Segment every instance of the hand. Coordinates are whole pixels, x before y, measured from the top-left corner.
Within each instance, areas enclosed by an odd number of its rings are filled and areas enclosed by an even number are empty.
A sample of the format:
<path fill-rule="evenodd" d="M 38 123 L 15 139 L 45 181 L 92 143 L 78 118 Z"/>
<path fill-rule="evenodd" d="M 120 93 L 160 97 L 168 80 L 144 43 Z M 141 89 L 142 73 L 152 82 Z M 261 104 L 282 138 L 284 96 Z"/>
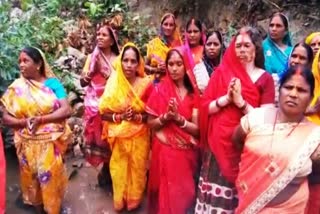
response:
<path fill-rule="evenodd" d="M 231 87 L 232 95 L 232 99 L 235 105 L 238 106 L 238 107 L 243 105 L 244 100 L 241 94 L 241 83 L 240 79 L 236 78 L 230 81 L 234 81 L 234 82 Z"/>
<path fill-rule="evenodd" d="M 125 112 L 121 115 L 121 119 L 124 120 L 131 121 L 133 119 L 134 113 L 134 112 L 131 106 L 127 108 Z"/>
<path fill-rule="evenodd" d="M 31 131 L 31 134 L 35 134 L 36 131 L 41 121 L 41 117 L 30 117 L 32 118 L 28 118 L 27 121 L 27 127 L 30 133 Z"/>
<path fill-rule="evenodd" d="M 177 112 L 178 105 L 176 99 L 177 98 L 172 98 L 174 97 L 170 98 L 168 105 L 168 111 L 171 111 L 175 113 Z"/>
<path fill-rule="evenodd" d="M 160 73 L 164 73 L 166 69 L 166 66 L 164 62 L 160 62 L 157 67 L 157 71 Z"/>

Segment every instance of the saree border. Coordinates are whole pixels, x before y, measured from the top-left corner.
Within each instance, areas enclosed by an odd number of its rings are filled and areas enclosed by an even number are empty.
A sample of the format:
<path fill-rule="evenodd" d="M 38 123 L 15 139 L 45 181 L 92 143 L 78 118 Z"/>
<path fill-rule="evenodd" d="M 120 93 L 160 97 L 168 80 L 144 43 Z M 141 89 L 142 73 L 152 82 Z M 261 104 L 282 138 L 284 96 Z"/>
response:
<path fill-rule="evenodd" d="M 253 214 L 257 213 L 262 209 L 280 192 L 292 181 L 303 167 L 305 163 L 310 157 L 320 143 L 320 127 L 315 127 L 311 133 L 305 141 L 303 146 L 299 152 L 297 153 L 296 157 L 291 160 L 288 166 L 280 176 L 271 183 L 269 187 L 246 208 L 242 213 L 247 214 Z"/>

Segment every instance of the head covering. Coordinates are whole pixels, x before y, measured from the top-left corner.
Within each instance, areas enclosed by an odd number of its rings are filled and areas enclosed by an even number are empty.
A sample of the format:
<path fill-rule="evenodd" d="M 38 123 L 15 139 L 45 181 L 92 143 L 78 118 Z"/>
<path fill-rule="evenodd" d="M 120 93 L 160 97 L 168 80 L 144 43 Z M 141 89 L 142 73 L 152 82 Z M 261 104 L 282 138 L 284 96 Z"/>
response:
<path fill-rule="evenodd" d="M 44 73 L 45 77 L 49 78 L 52 77 L 56 77 L 56 76 L 51 69 L 51 68 L 47 62 L 45 55 L 39 48 L 33 47 L 34 48 L 39 52 L 43 60 L 44 66 Z"/>
<path fill-rule="evenodd" d="M 228 181 L 233 183 L 237 176 L 239 170 L 238 166 L 240 159 L 240 153 L 234 146 L 231 141 L 231 137 L 236 126 L 238 125 L 243 114 L 239 108 L 232 104 L 225 107 L 215 114 L 209 117 L 209 106 L 212 100 L 214 100 L 226 94 L 227 94 L 228 87 L 230 82 L 233 77 L 239 78 L 241 82 L 241 93 L 243 97 L 248 103 L 254 107 L 258 107 L 259 105 L 260 95 L 258 89 L 252 81 L 245 69 L 237 57 L 235 51 L 235 38 L 233 38 L 231 43 L 224 55 L 221 63 L 213 73 L 211 77 L 208 85 L 204 93 L 202 104 L 200 110 L 200 132 L 202 144 L 207 142 L 217 161 L 222 174 Z"/>
<path fill-rule="evenodd" d="M 305 43 L 308 45 L 310 45 L 312 41 L 316 36 L 320 36 L 320 32 L 314 32 L 310 34 L 309 34 L 305 40 Z"/>
<path fill-rule="evenodd" d="M 319 66 L 320 58 L 319 60 L 320 55 L 320 51 L 319 49 L 315 57 L 314 58 L 312 66 L 312 71 L 315 81 L 314 96 L 312 100 L 310 105 L 311 107 L 315 106 L 317 102 L 319 97 L 320 97 L 320 71 Z M 318 114 L 314 114 L 314 115 L 308 117 L 309 120 L 319 125 L 320 125 L 320 118 Z"/>
<path fill-rule="evenodd" d="M 170 13 L 166 13 L 162 16 L 161 21 L 160 30 L 160 34 L 159 36 L 166 46 L 170 47 L 174 47 L 179 46 L 182 44 L 181 37 L 179 32 L 179 28 L 176 22 L 176 18 L 175 18 L 174 14 Z M 175 29 L 172 36 L 172 41 L 167 41 L 167 37 L 164 35 L 162 26 L 163 22 L 169 17 L 171 17 L 174 21 L 175 25 Z"/>

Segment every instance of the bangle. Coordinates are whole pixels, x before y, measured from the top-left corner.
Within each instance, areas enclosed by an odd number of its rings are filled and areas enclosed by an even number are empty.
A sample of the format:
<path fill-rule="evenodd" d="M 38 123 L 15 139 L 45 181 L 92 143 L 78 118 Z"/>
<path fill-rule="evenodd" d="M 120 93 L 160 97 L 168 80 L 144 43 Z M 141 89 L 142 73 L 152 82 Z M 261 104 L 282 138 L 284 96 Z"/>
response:
<path fill-rule="evenodd" d="M 135 116 L 134 120 L 139 123 L 142 123 L 142 114 L 138 113 L 139 114 L 135 114 Z"/>
<path fill-rule="evenodd" d="M 241 107 L 238 108 L 242 111 L 244 111 L 245 110 L 248 104 L 245 100 Z"/>
<path fill-rule="evenodd" d="M 158 117 L 159 119 L 159 121 L 161 126 L 164 125 L 165 121 L 164 122 L 165 118 L 165 116 L 166 115 L 162 114 Z"/>
<path fill-rule="evenodd" d="M 223 106 L 220 105 L 218 101 L 219 101 L 219 97 L 218 100 L 217 98 L 215 103 L 217 108 L 218 107 L 220 110 Z"/>
<path fill-rule="evenodd" d="M 182 127 L 182 129 L 186 127 L 187 125 L 187 121 L 184 117 L 183 125 L 180 126 L 181 129 Z"/>
<path fill-rule="evenodd" d="M 120 114 L 116 114 L 116 117 L 115 115 L 116 122 L 119 122 L 117 123 L 121 122 L 121 115 Z"/>
<path fill-rule="evenodd" d="M 43 118 L 44 117 L 40 116 L 39 123 L 42 124 L 43 122 Z"/>

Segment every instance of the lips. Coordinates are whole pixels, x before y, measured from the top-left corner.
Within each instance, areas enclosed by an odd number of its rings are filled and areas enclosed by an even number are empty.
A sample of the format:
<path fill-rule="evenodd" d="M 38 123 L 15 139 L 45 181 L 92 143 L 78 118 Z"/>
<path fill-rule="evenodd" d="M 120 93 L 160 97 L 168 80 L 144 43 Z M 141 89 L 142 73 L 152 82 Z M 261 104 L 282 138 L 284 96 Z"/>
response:
<path fill-rule="evenodd" d="M 294 107 L 298 105 L 296 102 L 292 101 L 287 101 L 285 102 L 288 106 L 293 107 Z"/>

